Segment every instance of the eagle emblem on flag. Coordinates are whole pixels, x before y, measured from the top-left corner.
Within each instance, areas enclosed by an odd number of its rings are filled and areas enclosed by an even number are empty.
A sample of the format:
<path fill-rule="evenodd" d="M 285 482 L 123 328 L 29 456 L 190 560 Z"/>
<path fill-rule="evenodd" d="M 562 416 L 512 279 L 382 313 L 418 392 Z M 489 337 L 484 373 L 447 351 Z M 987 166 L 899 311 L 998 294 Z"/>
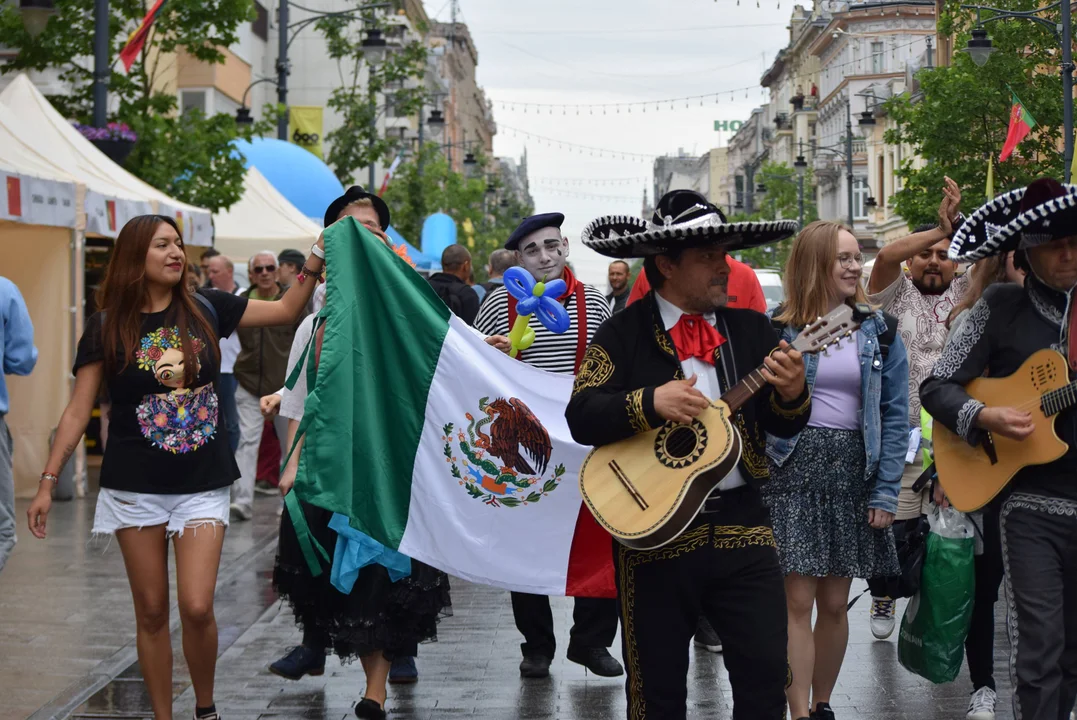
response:
<path fill-rule="evenodd" d="M 457 429 L 452 422 L 443 425 L 444 454 L 452 475 L 470 496 L 494 507 L 517 507 L 538 502 L 558 487 L 566 469 L 563 464 L 557 464 L 547 478 L 553 449 L 549 434 L 541 422 L 520 398 L 497 398 L 491 402 L 487 396 L 478 401 L 478 414 L 464 413 L 468 424 Z"/>

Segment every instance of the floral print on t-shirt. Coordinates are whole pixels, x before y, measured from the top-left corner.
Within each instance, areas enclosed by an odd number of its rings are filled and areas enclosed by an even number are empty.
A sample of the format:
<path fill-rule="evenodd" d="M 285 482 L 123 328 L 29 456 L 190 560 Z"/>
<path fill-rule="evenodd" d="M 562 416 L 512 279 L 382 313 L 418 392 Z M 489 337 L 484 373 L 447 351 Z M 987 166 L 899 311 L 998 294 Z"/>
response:
<path fill-rule="evenodd" d="M 218 400 L 211 383 L 194 389 L 182 387 L 185 373 L 185 365 L 179 329 L 172 327 L 158 329 L 143 338 L 135 357 L 139 369 L 153 373 L 162 385 L 171 388 L 170 392 L 147 395 L 137 408 L 136 415 L 142 434 L 154 447 L 176 454 L 191 452 L 206 444 L 216 434 L 218 419 Z M 190 339 L 194 352 L 199 355 L 204 348 L 204 341 L 192 335 Z"/>

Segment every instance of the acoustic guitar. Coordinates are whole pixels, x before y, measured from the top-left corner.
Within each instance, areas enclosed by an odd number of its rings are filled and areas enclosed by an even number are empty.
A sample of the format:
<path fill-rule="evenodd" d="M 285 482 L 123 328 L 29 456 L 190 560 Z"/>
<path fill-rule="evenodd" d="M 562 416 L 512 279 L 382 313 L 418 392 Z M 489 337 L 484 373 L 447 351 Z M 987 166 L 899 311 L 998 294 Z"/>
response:
<path fill-rule="evenodd" d="M 933 421 L 932 442 L 938 478 L 951 504 L 961 512 L 971 512 L 989 503 L 1023 467 L 1048 463 L 1063 457 L 1069 446 L 1057 436 L 1054 427 L 1055 415 L 1077 403 L 1077 383 L 1070 383 L 1067 360 L 1055 350 L 1043 349 L 1030 356 L 1014 374 L 1004 378 L 976 378 L 965 387 L 969 395 L 990 407 L 1014 407 L 1031 413 L 1035 430 L 1029 437 L 1020 441 L 988 433 L 983 445 L 973 446 L 937 421 Z"/>
<path fill-rule="evenodd" d="M 585 503 L 598 522 L 620 543 L 636 549 L 651 549 L 663 546 L 681 534 L 699 512 L 708 496 L 737 465 L 741 457 L 742 441 L 731 417 L 760 390 L 767 385 L 759 366 L 687 424 L 669 422 L 656 429 L 619 442 L 596 448 L 585 459 L 579 474 L 580 489 Z M 866 306 L 858 306 L 856 311 L 845 304 L 804 329 L 790 345 L 803 354 L 819 352 L 851 336 L 871 310 Z"/>

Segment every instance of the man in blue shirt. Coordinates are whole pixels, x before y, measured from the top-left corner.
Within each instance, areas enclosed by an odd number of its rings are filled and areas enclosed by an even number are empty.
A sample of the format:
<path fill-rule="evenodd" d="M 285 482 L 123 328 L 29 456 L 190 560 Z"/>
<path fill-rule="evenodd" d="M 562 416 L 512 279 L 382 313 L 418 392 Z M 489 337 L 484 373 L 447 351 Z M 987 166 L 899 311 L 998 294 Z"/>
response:
<path fill-rule="evenodd" d="M 33 329 L 26 305 L 17 287 L 9 280 L 0 275 L 0 363 L 3 367 L 3 373 L 0 377 L 0 572 L 4 566 L 16 543 L 15 529 L 16 525 L 14 499 L 13 448 L 12 438 L 6 423 L 6 415 L 10 409 L 5 375 L 28 375 L 34 368 L 37 358 L 37 350 L 33 344 Z"/>

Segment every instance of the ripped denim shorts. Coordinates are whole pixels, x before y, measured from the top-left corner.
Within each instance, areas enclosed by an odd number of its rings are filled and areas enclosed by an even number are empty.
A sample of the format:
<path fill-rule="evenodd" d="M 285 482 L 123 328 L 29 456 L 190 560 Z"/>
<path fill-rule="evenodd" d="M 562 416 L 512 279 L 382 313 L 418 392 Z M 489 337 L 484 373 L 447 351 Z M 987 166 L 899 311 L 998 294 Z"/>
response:
<path fill-rule="evenodd" d="M 185 529 L 206 525 L 229 526 L 230 487 L 217 489 L 193 494 L 159 494 L 131 492 L 101 488 L 97 501 L 92 534 L 97 535 L 110 535 L 121 529 L 133 527 L 141 528 L 165 525 L 168 536 L 182 535 Z"/>

